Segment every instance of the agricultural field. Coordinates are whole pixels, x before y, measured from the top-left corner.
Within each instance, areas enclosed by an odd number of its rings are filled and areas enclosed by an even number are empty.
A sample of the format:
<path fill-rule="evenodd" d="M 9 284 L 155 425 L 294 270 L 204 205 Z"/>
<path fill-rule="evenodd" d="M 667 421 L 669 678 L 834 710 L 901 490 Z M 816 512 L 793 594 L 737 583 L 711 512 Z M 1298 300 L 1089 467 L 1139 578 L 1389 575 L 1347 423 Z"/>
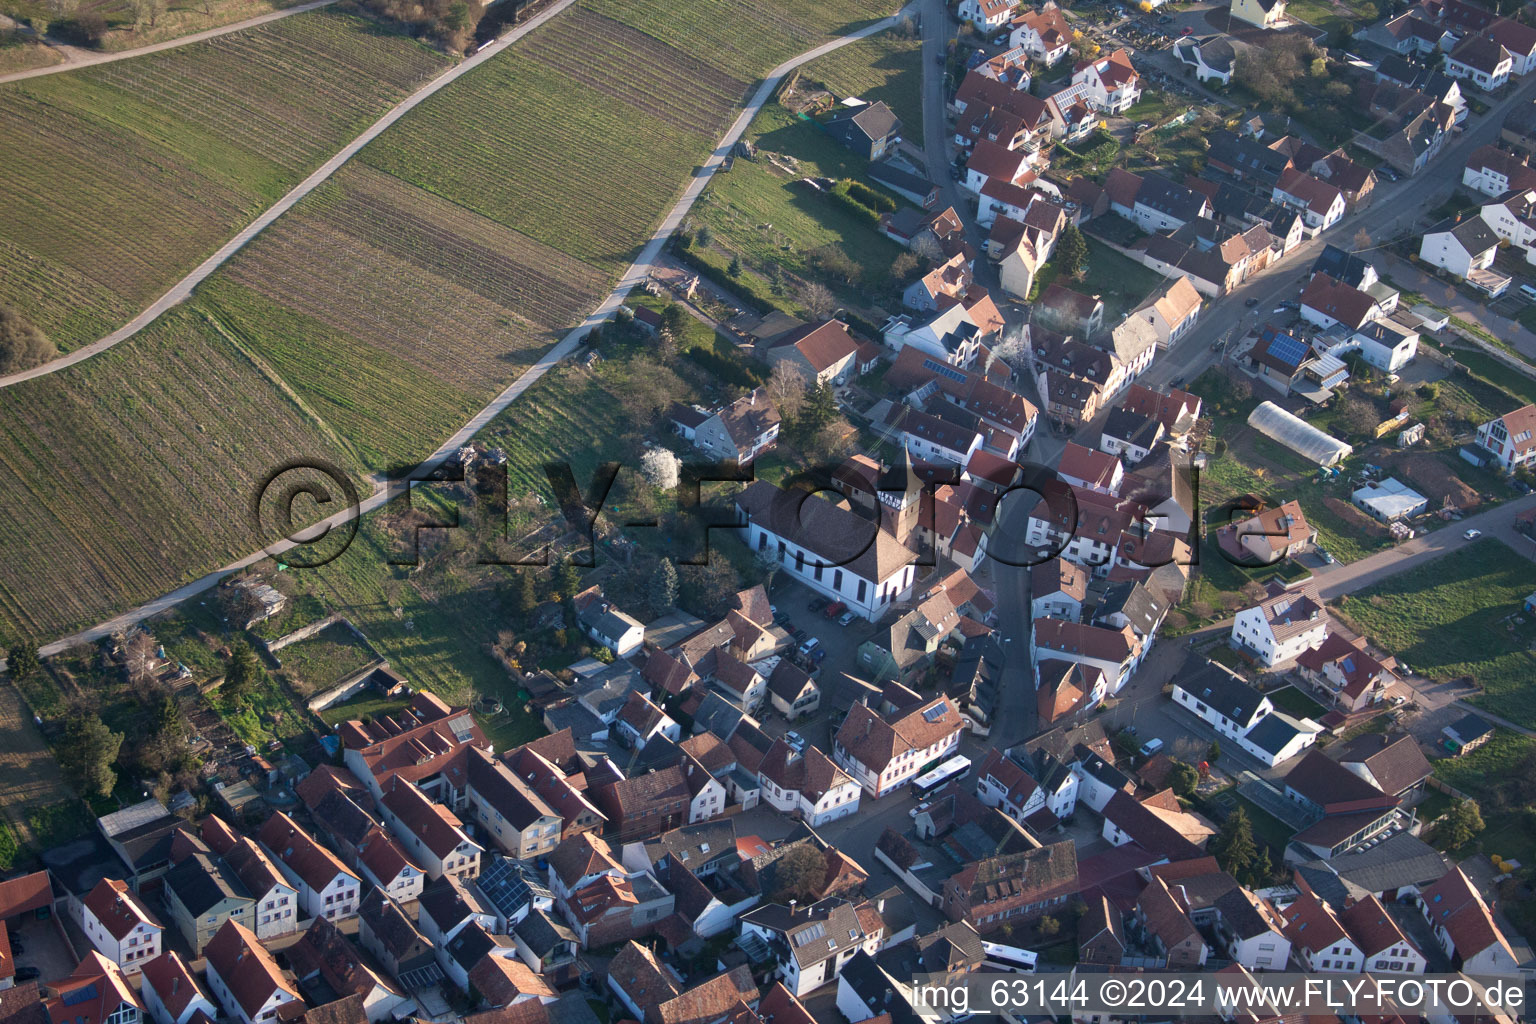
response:
<path fill-rule="evenodd" d="M 609 41 L 587 38 L 603 12 L 590 7 L 572 29 L 559 18 L 411 112 L 347 168 L 143 334 L 81 365 L 0 393 L 0 457 L 13 484 L 0 492 L 0 517 L 10 529 L 0 560 L 0 631 L 47 640 L 155 596 L 261 545 L 249 507 L 268 471 L 298 458 L 333 461 L 368 493 L 367 475 L 419 460 L 584 314 L 652 231 L 730 117 L 758 64 L 739 61 L 741 78 L 637 31 Z M 93 106 L 122 95 L 122 146 L 92 143 L 168 170 L 139 180 L 140 190 L 163 200 L 176 187 L 221 194 L 226 208 L 177 234 L 185 261 L 214 227 L 219 238 L 326 151 L 320 128 L 336 133 L 343 107 L 366 123 L 398 80 L 301 38 L 274 49 L 303 48 L 349 103 L 322 96 L 331 87 L 269 71 L 255 92 L 227 70 L 259 58 L 266 35 L 298 32 L 319 17 L 332 47 L 366 23 L 330 14 L 304 15 L 208 44 L 194 63 L 158 72 L 199 84 L 177 92 L 204 110 L 156 106 L 132 92 L 141 77 L 192 48 L 55 78 L 71 115 L 90 127 Z M 603 436 L 591 402 L 561 407 L 535 390 L 514 408 L 529 430 L 501 435 L 520 480 L 539 478 L 540 452 L 569 453 L 589 467 L 621 431 Z M 108 294 L 109 247 L 76 235 L 73 250 L 57 237 L 45 271 L 68 270 L 71 291 L 43 318 L 55 333 L 67 320 L 78 342 L 132 310 L 128 289 Z M 475 644 L 425 645 L 423 683 L 450 692 L 487 673 L 456 664 L 478 659 Z M 652 422 L 669 385 L 644 380 L 603 410 L 625 426 Z M 460 604 L 445 590 L 422 605 L 443 620 L 483 621 L 482 594 L 466 592 Z M 784 32 L 820 35 L 828 26 L 822 5 L 785 0 Z M 16 221 L 5 209 L 0 301 L 22 290 L 13 269 L 33 256 L 4 234 Z M 444 59 L 385 33 L 364 42 L 416 60 L 418 74 Z M 155 273 L 141 257 L 162 239 L 121 257 L 137 290 L 154 292 Z M 40 103 L 41 80 L 12 88 L 0 120 Z M 375 598 L 394 577 L 381 556 L 355 569 Z M 251 151 L 273 117 L 307 127 L 271 134 L 283 151 Z M 76 207 L 52 203 L 28 216 L 83 223 Z M 565 71 L 575 41 L 602 59 Z M 400 619 L 391 622 L 400 647 L 423 649 Z M 354 620 L 381 644 L 389 635 L 362 615 Z M 32 281 L 30 295 L 61 295 L 63 287 Z M 89 268 L 68 266 L 86 248 L 99 255 Z M 740 38 L 729 21 L 710 23 L 712 33 Z M 252 737 L 265 727 L 255 720 L 240 727 Z M 307 113 L 304 101 L 336 110 Z"/>
<path fill-rule="evenodd" d="M 526 234 L 549 247 L 586 262 L 606 276 L 616 277 L 631 261 L 727 123 L 734 97 L 703 92 L 684 120 L 672 121 L 674 103 L 654 101 L 634 85 L 633 76 L 655 62 L 659 70 L 672 69 L 664 90 L 688 93 L 692 84 L 684 79 L 692 59 L 656 44 L 624 59 L 622 76 L 610 69 L 611 78 L 624 84 L 623 97 L 610 95 L 618 89 L 587 86 L 538 56 L 544 29 L 520 46 L 431 98 L 360 154 L 362 162 Z M 699 132 L 699 123 L 713 123 L 719 130 Z"/>
<path fill-rule="evenodd" d="M 815 0 L 774 0 L 769 4 L 748 0 L 583 0 L 582 7 L 613 18 L 734 74 L 760 77 L 782 62 L 826 40 L 857 29 L 892 13 L 898 5 L 886 0 L 857 0 L 844 4 L 828 4 Z"/>
<path fill-rule="evenodd" d="M 902 136 L 921 142 L 923 138 L 922 77 L 922 46 L 920 38 L 905 38 L 892 30 L 849 44 L 800 68 L 801 81 L 819 82 L 839 100 L 848 97 L 859 97 L 869 102 L 884 101 L 903 122 Z"/>
<path fill-rule="evenodd" d="M 449 65 L 449 58 L 363 19 L 323 9 L 192 45 L 115 63 L 0 86 L 0 165 L 7 167 L 7 187 L 0 195 L 0 300 L 32 319 L 65 351 L 115 329 L 406 94 Z"/>
<path fill-rule="evenodd" d="M 299 0 L 171 0 L 153 24 L 135 25 L 129 0 L 85 0 L 77 7 L 78 13 L 95 13 L 102 16 L 108 26 L 100 49 L 111 51 L 140 47 L 249 19 L 294 5 Z M 0 5 L 0 13 L 19 19 L 45 18 L 57 26 L 59 19 L 49 11 L 46 0 L 5 0 Z M 26 67 L 44 66 L 62 59 L 54 48 L 38 47 L 44 52 L 27 63 Z M 16 66 L 5 70 L 21 70 Z"/>
<path fill-rule="evenodd" d="M 173 310 L 131 341 L 67 370 L 0 391 L 0 450 L 8 485 L 0 490 L 0 521 L 6 524 L 0 551 L 0 633 L 49 638 L 170 589 L 207 571 L 230 555 L 261 547 L 249 508 L 269 472 L 295 458 L 321 458 L 356 472 L 359 467 L 278 384 L 264 379 L 241 350 L 213 328 L 198 311 L 184 306 Z"/>
<path fill-rule="evenodd" d="M 1360 633 L 1407 662 L 1420 674 L 1442 681 L 1470 675 L 1483 690 L 1469 702 L 1525 727 L 1536 727 L 1536 626 L 1522 610 L 1522 601 L 1531 591 L 1531 564 L 1495 538 L 1484 538 L 1350 597 L 1334 611 Z"/>
<path fill-rule="evenodd" d="M 60 776 L 59 769 L 32 720 L 32 710 L 26 707 L 10 685 L 0 688 L 0 770 L 0 805 L 9 821 L 9 840 L 26 844 L 33 838 L 27 819 L 28 812 L 35 808 L 52 805 L 69 798 L 71 793 Z"/>

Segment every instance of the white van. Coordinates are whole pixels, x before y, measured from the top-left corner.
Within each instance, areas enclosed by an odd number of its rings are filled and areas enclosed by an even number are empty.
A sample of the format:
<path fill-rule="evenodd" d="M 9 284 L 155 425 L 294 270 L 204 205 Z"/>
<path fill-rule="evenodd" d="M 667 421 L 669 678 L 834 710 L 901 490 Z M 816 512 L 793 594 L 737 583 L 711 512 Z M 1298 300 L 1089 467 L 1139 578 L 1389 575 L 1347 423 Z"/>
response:
<path fill-rule="evenodd" d="M 1149 757 L 1161 750 L 1164 745 L 1163 739 L 1158 738 L 1153 738 L 1141 747 L 1139 752 L 1141 756 Z"/>
<path fill-rule="evenodd" d="M 1536 302 L 1536 288 L 1528 284 L 1521 284 L 1520 289 L 1521 293 L 1530 301 Z"/>

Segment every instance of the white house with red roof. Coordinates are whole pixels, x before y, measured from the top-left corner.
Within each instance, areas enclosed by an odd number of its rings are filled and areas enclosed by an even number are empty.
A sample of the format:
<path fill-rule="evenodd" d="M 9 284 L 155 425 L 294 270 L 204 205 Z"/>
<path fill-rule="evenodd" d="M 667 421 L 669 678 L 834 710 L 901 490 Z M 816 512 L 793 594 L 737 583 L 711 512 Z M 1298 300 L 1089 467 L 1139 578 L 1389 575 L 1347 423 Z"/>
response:
<path fill-rule="evenodd" d="M 257 835 L 260 845 L 273 860 L 286 879 L 297 889 L 300 905 L 307 916 L 339 920 L 355 915 L 360 897 L 361 882 L 357 875 L 345 867 L 337 857 L 281 811 L 275 811 Z"/>
<path fill-rule="evenodd" d="M 1476 443 L 1501 467 L 1509 471 L 1536 465 L 1536 404 L 1530 404 L 1480 425 L 1476 435 Z"/>
<path fill-rule="evenodd" d="M 1256 604 L 1237 611 L 1231 631 L 1232 646 L 1250 653 L 1268 668 L 1295 659 L 1308 649 L 1320 646 L 1328 636 L 1329 618 L 1311 582 L 1291 588 L 1272 582 L 1266 590 L 1266 596 Z"/>
<path fill-rule="evenodd" d="M 967 163 L 966 175 L 963 186 L 978 195 L 989 182 L 998 182 L 1008 184 L 1021 184 L 1034 179 L 1029 152 L 1022 148 L 1012 150 L 997 142 L 982 138 L 976 144 Z"/>
<path fill-rule="evenodd" d="M 1124 468 L 1119 458 L 1108 453 L 1088 448 L 1072 442 L 1066 442 L 1057 470 L 1057 475 L 1068 484 L 1112 496 L 1117 494 L 1124 480 Z"/>
<path fill-rule="evenodd" d="M 768 750 L 757 769 L 764 800 L 781 812 L 803 821 L 814 828 L 857 812 L 863 788 L 814 745 L 797 750 L 780 738 Z"/>
<path fill-rule="evenodd" d="M 1272 191 L 1272 199 L 1276 202 L 1296 210 L 1300 213 L 1307 232 L 1314 236 L 1337 223 L 1346 212 L 1347 204 L 1343 193 L 1336 187 L 1296 168 L 1287 168 L 1282 172 Z"/>
<path fill-rule="evenodd" d="M 211 1020 L 219 1016 L 218 1008 L 198 984 L 195 977 L 180 956 L 174 952 L 166 952 L 144 964 L 142 972 L 141 997 L 150 1016 L 159 1024 L 187 1024 L 200 1011 Z"/>
<path fill-rule="evenodd" d="M 1015 3 L 1011 0 L 962 0 L 957 10 L 957 14 L 960 20 L 970 22 L 985 32 L 989 32 L 1001 28 L 1009 22 L 1013 14 Z"/>
<path fill-rule="evenodd" d="M 1493 974 L 1516 973 L 1519 965 L 1508 941 L 1494 920 L 1489 906 L 1460 867 L 1452 867 L 1445 876 L 1423 889 L 1417 897 L 1421 909 L 1444 953 L 1451 958 L 1453 968 L 1468 974 Z"/>
<path fill-rule="evenodd" d="M 862 704 L 854 704 L 834 738 L 833 761 L 872 797 L 877 799 L 897 790 L 916 776 L 921 768 L 936 760 L 945 758 L 958 749 L 960 737 L 965 727 L 953 701 L 947 697 L 940 697 L 882 715 Z"/>
<path fill-rule="evenodd" d="M 121 969 L 92 949 L 66 978 L 50 982 L 47 987 L 50 998 L 45 1002 L 46 1018 L 56 1024 L 139 1024 L 144 1008 Z"/>
<path fill-rule="evenodd" d="M 1013 29 L 1010 36 L 1010 47 L 1023 48 L 1034 60 L 1048 67 L 1063 59 L 1069 52 L 1073 36 L 1073 31 L 1061 11 L 1053 0 L 1048 0 L 1038 11 L 1027 11 L 1012 21 Z"/>
<path fill-rule="evenodd" d="M 357 869 L 367 883 L 377 887 L 398 902 L 407 902 L 419 897 L 426 884 L 426 873 L 414 864 L 397 841 L 382 826 L 373 826 L 357 845 Z"/>
<path fill-rule="evenodd" d="M 1142 93 L 1139 74 L 1133 66 L 1128 52 L 1121 47 L 1108 55 L 1080 62 L 1075 67 L 1071 84 L 1087 86 L 1087 90 L 1083 97 L 1094 111 L 1118 115 L 1139 101 Z"/>
<path fill-rule="evenodd" d="M 1299 892 L 1295 900 L 1279 912 L 1285 923 L 1282 932 L 1291 942 L 1292 955 L 1307 972 L 1347 973 L 1352 974 L 1361 972 L 1364 956 L 1363 952 L 1337 916 L 1298 875 Z"/>
<path fill-rule="evenodd" d="M 380 810 L 385 822 L 415 862 L 420 865 L 430 879 L 436 880 L 446 874 L 467 878 L 478 875 L 480 858 L 485 849 L 469 837 L 460 818 L 449 808 L 434 802 L 414 784 L 397 778 L 380 803 Z"/>
<path fill-rule="evenodd" d="M 102 879 L 83 900 L 82 915 L 82 928 L 94 947 L 104 956 L 130 974 L 139 972 L 145 962 L 161 954 L 163 925 L 126 883 L 117 879 Z"/>
<path fill-rule="evenodd" d="M 1367 894 L 1338 914 L 1339 919 L 1361 952 L 1363 970 L 1373 974 L 1423 974 L 1427 968 L 1427 961 L 1424 955 L 1404 933 L 1374 894 Z"/>
<path fill-rule="evenodd" d="M 277 1018 L 279 1008 L 294 1002 L 303 1002 L 295 984 L 279 967 L 272 955 L 263 947 L 250 930 L 231 920 L 224 925 L 205 949 L 206 975 L 209 988 L 229 1016 L 246 1024 L 265 1024 Z"/>
<path fill-rule="evenodd" d="M 260 940 L 291 934 L 297 931 L 299 904 L 298 889 L 288 882 L 279 869 L 251 838 L 242 836 L 224 854 L 225 863 L 233 871 L 252 898 L 251 916 L 253 929 Z"/>

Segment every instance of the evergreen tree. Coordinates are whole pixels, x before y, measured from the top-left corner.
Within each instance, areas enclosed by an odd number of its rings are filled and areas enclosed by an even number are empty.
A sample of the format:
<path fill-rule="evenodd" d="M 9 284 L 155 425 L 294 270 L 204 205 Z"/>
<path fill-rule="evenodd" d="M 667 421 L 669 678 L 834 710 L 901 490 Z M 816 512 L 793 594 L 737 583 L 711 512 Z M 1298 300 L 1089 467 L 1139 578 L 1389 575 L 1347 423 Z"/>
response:
<path fill-rule="evenodd" d="M 1256 887 L 1262 887 L 1267 884 L 1273 873 L 1273 867 L 1268 846 L 1259 849 L 1257 857 L 1252 866 L 1251 873 L 1251 884 Z"/>
<path fill-rule="evenodd" d="M 1076 278 L 1086 268 L 1089 256 L 1089 251 L 1085 240 L 1080 230 L 1075 225 L 1067 224 L 1055 246 L 1054 259 L 1061 272 Z"/>
<path fill-rule="evenodd" d="M 659 616 L 671 610 L 677 602 L 679 589 L 679 580 L 676 568 L 670 559 L 663 558 L 658 562 L 651 579 L 650 590 L 650 602 L 653 613 Z"/>
<path fill-rule="evenodd" d="M 265 668 L 249 645 L 237 641 L 226 668 L 225 677 L 220 689 L 221 694 L 232 703 L 238 706 L 247 704 L 252 693 L 265 677 Z"/>
<path fill-rule="evenodd" d="M 531 569 L 519 569 L 514 571 L 517 577 L 516 590 L 516 603 L 519 613 L 525 616 L 531 613 L 537 606 L 538 600 Z"/>
<path fill-rule="evenodd" d="M 39 671 L 40 665 L 35 646 L 23 642 L 11 646 L 7 653 L 7 667 L 12 680 L 18 682 L 25 681 Z"/>
<path fill-rule="evenodd" d="M 1210 849 L 1224 870 L 1235 876 L 1243 872 L 1254 863 L 1257 853 L 1250 820 L 1244 808 L 1239 805 L 1223 822 L 1217 834 L 1209 843 Z"/>
<path fill-rule="evenodd" d="M 124 739 L 123 734 L 111 731 L 99 717 L 76 710 L 67 722 L 63 737 L 55 749 L 56 757 L 67 781 L 82 795 L 110 796 L 116 784 L 117 775 L 113 767 Z"/>
<path fill-rule="evenodd" d="M 1213 740 L 1208 749 L 1206 759 L 1209 763 L 1213 764 L 1218 761 L 1221 755 L 1221 748 L 1218 740 Z"/>
<path fill-rule="evenodd" d="M 556 572 L 556 588 L 561 599 L 569 599 L 577 593 L 581 585 L 580 573 L 572 558 L 567 558 L 560 563 Z"/>
<path fill-rule="evenodd" d="M 741 275 L 743 268 L 742 263 L 738 255 L 733 257 L 727 269 L 727 273 L 733 278 Z"/>
<path fill-rule="evenodd" d="M 1198 786 L 1199 780 L 1199 773 L 1194 767 L 1184 762 L 1174 760 L 1166 780 L 1177 796 L 1187 799 L 1193 796 Z"/>

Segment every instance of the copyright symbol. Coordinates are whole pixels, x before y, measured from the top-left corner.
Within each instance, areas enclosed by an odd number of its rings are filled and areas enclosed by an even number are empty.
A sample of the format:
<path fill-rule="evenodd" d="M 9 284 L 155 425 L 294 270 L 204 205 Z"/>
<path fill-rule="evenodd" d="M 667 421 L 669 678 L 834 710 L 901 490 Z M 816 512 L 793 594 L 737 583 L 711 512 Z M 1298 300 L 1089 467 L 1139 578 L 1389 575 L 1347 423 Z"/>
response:
<path fill-rule="evenodd" d="M 317 568 L 335 559 L 349 547 L 357 532 L 360 506 L 359 494 L 348 475 L 332 464 L 322 461 L 296 461 L 276 468 L 266 477 L 253 500 L 252 513 L 258 540 L 268 554 L 295 568 Z"/>
<path fill-rule="evenodd" d="M 1119 1007 L 1127 998 L 1127 988 L 1124 982 L 1108 978 L 1102 985 L 1100 993 L 1102 1003 L 1109 1007 Z"/>

